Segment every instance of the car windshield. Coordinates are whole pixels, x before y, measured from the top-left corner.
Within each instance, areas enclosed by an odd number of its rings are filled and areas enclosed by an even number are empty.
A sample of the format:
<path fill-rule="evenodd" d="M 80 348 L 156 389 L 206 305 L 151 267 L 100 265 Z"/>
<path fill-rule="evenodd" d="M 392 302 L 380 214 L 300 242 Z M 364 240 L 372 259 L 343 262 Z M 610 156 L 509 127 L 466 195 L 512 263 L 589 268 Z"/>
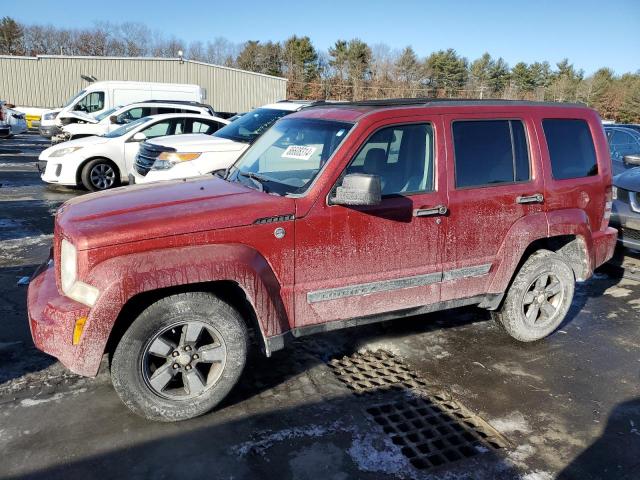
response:
<path fill-rule="evenodd" d="M 70 106 L 73 102 L 81 96 L 85 94 L 86 90 L 82 90 L 68 100 L 63 106 L 63 108 L 66 107 Z"/>
<path fill-rule="evenodd" d="M 283 110 L 267 108 L 258 108 L 241 116 L 241 117 L 214 133 L 213 136 L 245 143 L 253 143 L 257 138 L 280 118 L 292 112 L 289 110 Z"/>
<path fill-rule="evenodd" d="M 308 188 L 320 170 L 329 160 L 334 152 L 347 135 L 354 124 L 333 121 L 298 118 L 286 118 L 279 121 L 254 143 L 230 170 L 227 179 L 269 193 L 280 195 L 301 194 Z"/>
<path fill-rule="evenodd" d="M 145 123 L 151 119 L 151 117 L 143 117 L 139 119 L 124 125 L 111 132 L 102 135 L 107 138 L 114 138 L 119 137 L 123 135 L 141 125 Z"/>
<path fill-rule="evenodd" d="M 95 117 L 97 121 L 100 121 L 114 113 L 117 109 L 119 107 L 117 107 L 108 110 L 100 114 Z"/>

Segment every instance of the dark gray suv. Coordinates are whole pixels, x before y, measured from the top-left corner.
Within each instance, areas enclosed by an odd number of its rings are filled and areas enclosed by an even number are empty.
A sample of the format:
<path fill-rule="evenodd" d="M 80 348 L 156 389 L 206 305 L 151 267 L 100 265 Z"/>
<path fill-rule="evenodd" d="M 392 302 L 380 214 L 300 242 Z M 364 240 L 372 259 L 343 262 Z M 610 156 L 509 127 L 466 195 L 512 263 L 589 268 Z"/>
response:
<path fill-rule="evenodd" d="M 613 205 L 610 223 L 619 230 L 618 242 L 625 246 L 640 250 L 640 167 L 635 167 L 628 170 L 623 173 L 616 176 L 613 180 Z"/>

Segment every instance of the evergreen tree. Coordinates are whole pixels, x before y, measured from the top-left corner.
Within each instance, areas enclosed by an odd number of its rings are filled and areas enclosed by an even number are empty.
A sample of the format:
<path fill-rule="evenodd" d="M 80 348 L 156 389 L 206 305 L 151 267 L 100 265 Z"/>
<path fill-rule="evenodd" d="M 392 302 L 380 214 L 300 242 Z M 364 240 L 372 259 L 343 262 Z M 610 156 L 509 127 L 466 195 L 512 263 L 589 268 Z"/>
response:
<path fill-rule="evenodd" d="M 488 68 L 488 80 L 487 80 L 489 89 L 492 94 L 497 94 L 503 92 L 510 79 L 510 72 L 509 65 L 500 57 Z"/>
<path fill-rule="evenodd" d="M 402 52 L 397 60 L 395 65 L 396 69 L 396 75 L 399 81 L 407 83 L 413 83 L 419 80 L 420 65 L 416 55 L 411 46 L 407 46 Z"/>
<path fill-rule="evenodd" d="M 24 31 L 23 27 L 10 17 L 5 16 L 0 21 L 0 54 L 5 55 L 24 55 Z"/>
<path fill-rule="evenodd" d="M 436 88 L 444 90 L 446 94 L 451 95 L 462 88 L 466 82 L 468 74 L 467 69 L 467 62 L 465 58 L 458 56 L 454 49 L 441 50 L 430 55 L 426 60 L 425 67 L 431 84 Z"/>

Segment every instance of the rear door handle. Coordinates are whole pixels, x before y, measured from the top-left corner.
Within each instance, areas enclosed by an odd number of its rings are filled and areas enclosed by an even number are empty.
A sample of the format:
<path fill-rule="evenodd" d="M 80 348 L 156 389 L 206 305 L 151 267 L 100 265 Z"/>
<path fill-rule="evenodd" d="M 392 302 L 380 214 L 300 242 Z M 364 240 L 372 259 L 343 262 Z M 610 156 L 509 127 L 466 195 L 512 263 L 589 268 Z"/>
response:
<path fill-rule="evenodd" d="M 419 208 L 413 210 L 413 216 L 416 217 L 441 216 L 448 214 L 448 208 L 442 204 L 437 206 L 428 208 Z"/>
<path fill-rule="evenodd" d="M 521 204 L 539 203 L 543 203 L 544 202 L 544 198 L 542 194 L 541 193 L 537 193 L 532 195 L 526 196 L 518 196 L 516 199 L 516 203 Z"/>

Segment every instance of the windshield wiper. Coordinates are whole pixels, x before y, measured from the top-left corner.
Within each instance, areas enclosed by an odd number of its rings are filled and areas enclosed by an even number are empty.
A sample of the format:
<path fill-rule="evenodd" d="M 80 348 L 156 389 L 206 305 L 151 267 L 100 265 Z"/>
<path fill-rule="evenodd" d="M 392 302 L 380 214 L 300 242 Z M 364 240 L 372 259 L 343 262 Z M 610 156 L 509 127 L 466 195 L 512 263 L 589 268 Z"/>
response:
<path fill-rule="evenodd" d="M 265 183 L 270 181 L 270 180 L 260 175 L 253 172 L 239 172 L 239 175 L 248 178 L 253 181 L 256 186 L 258 186 L 260 192 L 268 193 L 268 191 L 265 187 Z"/>

